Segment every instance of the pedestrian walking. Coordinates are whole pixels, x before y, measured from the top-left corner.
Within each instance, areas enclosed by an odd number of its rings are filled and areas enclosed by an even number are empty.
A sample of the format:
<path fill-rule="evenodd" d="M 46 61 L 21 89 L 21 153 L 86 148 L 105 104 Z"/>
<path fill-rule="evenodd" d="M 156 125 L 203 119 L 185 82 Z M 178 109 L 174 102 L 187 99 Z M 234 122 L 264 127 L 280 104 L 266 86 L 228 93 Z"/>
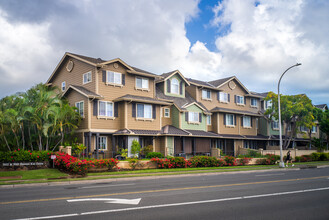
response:
<path fill-rule="evenodd" d="M 286 167 L 288 167 L 288 163 L 290 162 L 293 168 L 294 164 L 292 162 L 292 158 L 290 152 L 291 152 L 290 149 L 287 153 L 286 158 Z"/>

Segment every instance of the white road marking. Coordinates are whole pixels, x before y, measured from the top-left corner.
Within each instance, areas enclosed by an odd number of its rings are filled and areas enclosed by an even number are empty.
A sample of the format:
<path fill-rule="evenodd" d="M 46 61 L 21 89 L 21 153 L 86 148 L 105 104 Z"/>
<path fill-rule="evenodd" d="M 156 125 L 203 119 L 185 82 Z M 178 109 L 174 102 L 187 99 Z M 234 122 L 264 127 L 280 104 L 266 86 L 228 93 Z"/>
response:
<path fill-rule="evenodd" d="M 141 199 L 142 198 L 134 199 L 125 199 L 107 198 L 87 198 L 85 199 L 75 199 L 67 200 L 67 202 L 76 202 L 93 201 L 101 201 L 107 203 L 123 204 L 138 205 Z"/>
<path fill-rule="evenodd" d="M 317 191 L 329 190 L 329 186 L 324 188 L 320 188 L 312 189 L 301 190 L 286 192 L 273 193 L 269 194 L 265 194 L 246 196 L 228 198 L 209 200 L 200 201 L 188 202 L 179 203 L 167 204 L 149 206 L 145 206 L 128 208 L 119 209 L 107 210 L 88 212 L 85 212 L 78 214 L 77 213 L 64 215 L 51 216 L 37 217 L 32 218 L 16 219 L 17 220 L 31 220 L 46 219 L 57 218 L 74 216 L 81 215 L 87 215 L 100 214 L 107 213 L 120 212 L 138 210 L 149 209 L 166 207 L 179 206 L 198 204 L 210 203 L 228 201 L 237 200 L 248 199 L 264 197 L 277 196 L 292 194 L 296 194 L 301 193 Z"/>
<path fill-rule="evenodd" d="M 95 188 L 99 188 L 110 187 L 123 186 L 136 185 L 134 184 L 118 184 L 114 185 L 108 185 L 94 186 L 80 187 L 78 188 L 80 189 Z"/>
<path fill-rule="evenodd" d="M 276 174 L 268 174 L 258 175 L 254 175 L 257 176 L 274 176 L 285 175 L 285 173 L 280 173 Z"/>

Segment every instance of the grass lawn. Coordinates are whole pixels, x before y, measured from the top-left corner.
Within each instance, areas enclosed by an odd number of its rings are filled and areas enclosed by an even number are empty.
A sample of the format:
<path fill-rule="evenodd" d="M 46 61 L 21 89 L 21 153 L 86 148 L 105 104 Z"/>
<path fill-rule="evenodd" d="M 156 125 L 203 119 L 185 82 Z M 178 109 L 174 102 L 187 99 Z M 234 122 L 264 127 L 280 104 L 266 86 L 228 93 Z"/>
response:
<path fill-rule="evenodd" d="M 48 182 L 69 181 L 86 180 L 107 179 L 114 178 L 137 177 L 153 176 L 176 175 L 194 173 L 204 173 L 225 172 L 242 171 L 257 170 L 276 169 L 280 169 L 278 165 L 253 165 L 249 166 L 241 166 L 219 167 L 186 168 L 162 169 L 150 169 L 130 171 L 109 172 L 95 173 L 88 173 L 87 177 L 81 178 L 53 179 L 48 178 L 55 178 L 68 177 L 68 174 L 63 173 L 55 169 L 46 169 L 23 171 L 4 171 L 0 172 L 0 185 L 16 184 L 27 183 L 43 183 Z M 329 165 L 329 161 L 318 161 L 316 162 L 311 162 L 295 163 L 295 168 L 301 165 Z M 9 180 L 13 180 L 13 182 L 6 182 Z M 1 179 L 4 177 L 8 177 L 9 178 Z M 21 175 L 21 178 L 16 178 Z M 21 180 L 28 180 L 26 181 L 19 181 Z"/>
<path fill-rule="evenodd" d="M 18 171 L 1 171 L 0 174 L 0 178 L 1 176 L 0 182 L 6 180 L 18 180 L 14 177 L 22 176 L 19 179 L 23 180 L 32 179 L 41 179 L 56 178 L 67 177 L 68 175 L 59 171 L 60 170 L 54 169 L 38 169 L 38 170 Z M 4 177 L 9 177 L 4 179 L 3 180 Z M 9 178 L 12 177 L 14 178 Z"/>

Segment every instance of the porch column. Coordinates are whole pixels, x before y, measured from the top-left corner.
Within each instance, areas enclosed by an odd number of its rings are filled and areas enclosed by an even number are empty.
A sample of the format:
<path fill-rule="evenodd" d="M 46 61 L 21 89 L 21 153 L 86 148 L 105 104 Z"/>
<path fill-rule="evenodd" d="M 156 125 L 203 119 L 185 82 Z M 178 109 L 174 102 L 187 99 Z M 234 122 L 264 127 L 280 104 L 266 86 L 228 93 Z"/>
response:
<path fill-rule="evenodd" d="M 83 143 L 85 147 L 86 145 L 86 149 L 84 151 L 84 155 L 85 157 L 88 156 L 88 152 L 89 154 L 88 149 L 88 133 L 84 132 L 83 134 L 84 138 L 84 143 Z"/>
<path fill-rule="evenodd" d="M 112 134 L 112 157 L 114 158 L 115 153 L 116 149 L 116 145 L 115 142 L 116 144 L 115 138 L 114 134 L 113 136 Z"/>
<path fill-rule="evenodd" d="M 96 133 L 96 159 L 100 158 L 99 157 L 99 133 Z"/>
<path fill-rule="evenodd" d="M 194 157 L 196 154 L 196 150 L 195 141 L 196 143 L 195 138 L 193 138 L 192 141 L 192 153 Z"/>
<path fill-rule="evenodd" d="M 88 145 L 87 149 L 88 147 L 88 152 L 91 152 L 91 139 L 92 133 L 90 132 L 88 132 Z M 89 155 L 88 153 L 88 157 L 91 157 Z"/>

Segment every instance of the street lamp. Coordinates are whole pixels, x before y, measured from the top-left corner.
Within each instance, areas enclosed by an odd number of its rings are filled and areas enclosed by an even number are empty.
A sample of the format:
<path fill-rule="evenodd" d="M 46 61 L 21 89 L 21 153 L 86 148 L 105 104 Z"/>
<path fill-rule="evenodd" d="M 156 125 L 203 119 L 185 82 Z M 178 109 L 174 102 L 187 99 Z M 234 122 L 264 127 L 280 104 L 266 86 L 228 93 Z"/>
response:
<path fill-rule="evenodd" d="M 284 168 L 285 166 L 283 160 L 282 143 L 283 142 L 282 139 L 281 121 L 281 117 L 280 100 L 280 83 L 283 76 L 287 71 L 294 67 L 301 65 L 301 63 L 298 63 L 294 65 L 285 70 L 283 74 L 281 76 L 278 83 L 278 104 L 279 120 L 279 129 L 280 145 L 280 162 L 279 166 L 280 168 Z"/>

